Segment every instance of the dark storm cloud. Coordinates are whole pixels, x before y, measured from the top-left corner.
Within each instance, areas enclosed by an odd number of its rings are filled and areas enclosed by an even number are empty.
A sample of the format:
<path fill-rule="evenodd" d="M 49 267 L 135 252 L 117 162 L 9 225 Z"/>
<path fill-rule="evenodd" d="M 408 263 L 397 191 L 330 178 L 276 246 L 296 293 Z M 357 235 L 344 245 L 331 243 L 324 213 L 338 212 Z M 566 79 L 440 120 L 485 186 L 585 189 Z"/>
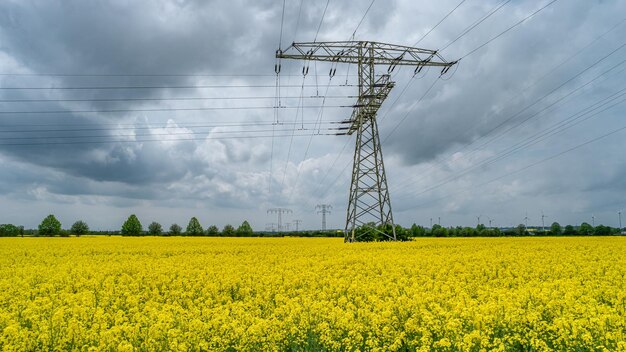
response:
<path fill-rule="evenodd" d="M 573 203 L 579 212 L 603 202 L 591 193 L 608 195 L 623 194 L 623 164 L 603 168 L 585 168 L 596 159 L 587 153 L 567 167 L 542 167 L 542 179 L 531 173 L 508 178 L 489 186 L 489 192 L 462 193 L 443 201 L 436 200 L 508 171 L 569 146 L 553 141 L 533 151 L 520 153 L 500 164 L 491 165 L 432 192 L 415 197 L 410 197 L 509 145 L 619 88 L 620 76 L 593 85 L 567 101 L 563 110 L 553 109 L 468 159 L 464 150 L 455 158 L 439 164 L 439 158 L 488 134 L 492 128 L 619 45 L 623 28 L 616 30 L 530 88 L 524 91 L 553 65 L 565 59 L 619 21 L 626 9 L 623 1 L 557 2 L 529 21 L 461 61 L 455 74 L 447 81 L 440 81 L 421 103 L 411 107 L 438 75 L 433 69 L 390 107 L 410 76 L 408 70 L 393 77 L 398 83 L 381 110 L 381 115 L 392 109 L 380 125 L 382 139 L 409 113 L 383 148 L 399 221 L 426 221 L 416 217 L 416 204 L 430 203 L 419 208 L 418 216 L 446 210 L 462 224 L 479 209 L 518 221 L 519 213 L 538 204 L 554 214 Z M 177 133 L 193 131 L 182 122 L 239 121 L 273 121 L 269 111 L 75 113 L 82 110 L 206 107 L 209 103 L 154 101 L 88 102 L 2 103 L 2 111 L 62 111 L 68 113 L 0 115 L 0 131 L 15 131 L 19 124 L 46 124 L 66 130 L 75 125 L 114 140 L 133 140 L 133 135 L 152 134 L 160 142 L 23 146 L 9 146 L 12 140 L 0 140 L 0 154 L 6 170 L 0 174 L 0 203 L 7 204 L 23 198 L 48 204 L 77 202 L 77 213 L 81 204 L 99 204 L 119 208 L 144 206 L 148 212 L 155 207 L 229 208 L 234 223 L 241 222 L 241 210 L 287 205 L 316 221 L 314 207 L 319 202 L 333 203 L 336 226 L 342 226 L 350 170 L 340 174 L 345 165 L 351 163 L 352 142 L 335 164 L 346 137 L 315 138 L 309 150 L 307 138 L 263 140 L 206 140 L 167 142 L 163 127 L 169 120 Z M 281 22 L 282 1 L 19 1 L 0 2 L 0 61 L 7 72 L 117 74 L 273 74 Z M 356 39 L 412 45 L 459 2 L 375 1 L 356 34 Z M 177 76 L 164 77 L 0 76 L 1 87 L 154 86 L 260 82 L 258 77 L 229 78 Z M 69 90 L 20 91 L 0 90 L 2 99 L 135 98 L 274 94 L 271 90 L 224 91 L 157 89 L 73 91 Z M 445 58 L 454 61 L 547 2 L 512 2 L 442 53 Z M 313 41 L 327 1 L 286 1 L 282 49 L 293 40 Z M 317 40 L 348 40 L 371 1 L 334 1 L 330 1 Z M 467 1 L 418 46 L 438 50 L 496 5 L 496 1 Z M 567 87 L 572 88 L 623 58 L 624 52 L 620 52 Z M 303 62 L 283 62 L 283 74 L 299 74 Z M 346 119 L 351 112 L 327 110 L 323 118 L 328 121 Z M 280 112 L 280 122 L 305 120 L 293 110 Z M 574 137 L 576 141 L 603 131 L 593 124 Z M 341 65 L 333 84 L 356 70 Z M 64 137 L 85 137 L 86 131 L 64 131 Z M 305 79 L 285 76 L 282 82 L 297 85 Z M 15 133 L 11 137 L 55 136 L 51 134 Z M 623 149 L 623 143 L 605 145 L 603 151 Z M 607 127 L 619 123 L 619 114 L 604 122 Z M 299 96 L 300 90 L 283 90 L 283 96 Z M 149 129 L 114 129 L 129 124 Z M 531 114 L 544 107 L 539 104 L 524 113 Z M 320 63 L 319 70 L 323 76 L 329 69 Z M 316 119 L 315 114 L 307 111 L 306 119 Z M 255 224 L 264 223 L 264 210 Z M 320 76 L 319 87 L 330 79 Z M 313 84 L 313 75 L 308 75 L 307 84 Z M 338 96 L 348 90 L 336 88 Z M 538 200 L 536 194 L 551 194 Z M 410 181 L 420 175 L 420 183 Z M 273 83 L 272 76 L 262 81 Z"/>
<path fill-rule="evenodd" d="M 531 106 L 535 101 L 619 46 L 619 34 L 626 26 L 613 31 L 566 66 L 567 70 L 557 70 L 538 82 L 540 77 L 550 69 L 620 21 L 620 17 L 614 16 L 601 26 L 594 22 L 587 23 L 579 19 L 597 10 L 592 1 L 578 6 L 569 7 L 557 3 L 538 18 L 523 24 L 521 28 L 489 46 L 462 60 L 455 74 L 447 81 L 439 81 L 421 103 L 409 110 L 413 101 L 407 98 L 390 115 L 387 126 L 383 126 L 383 135 L 401 119 L 407 115 L 406 120 L 389 140 L 387 150 L 399 154 L 409 165 L 428 161 L 447 152 L 453 151 L 491 132 L 496 126 L 503 124 L 498 131 L 505 130 L 539 111 L 546 105 L 603 71 L 593 70 L 573 81 L 535 106 Z M 457 59 L 497 33 L 489 25 L 478 29 L 468 39 L 442 53 L 448 60 Z M 507 18 L 492 27 L 503 30 L 517 21 L 537 5 L 523 7 L 527 10 L 515 16 L 508 13 L 499 16 Z M 432 73 L 414 84 L 413 96 L 420 96 L 431 84 L 437 73 Z M 468 17 L 447 25 L 457 28 L 458 32 L 473 21 L 474 17 Z M 604 71 L 618 62 L 621 55 L 618 53 L 598 66 Z M 523 113 L 512 117 L 524 109 Z"/>
<path fill-rule="evenodd" d="M 237 49 L 233 44 L 238 42 L 242 37 L 251 35 L 254 27 L 241 24 L 257 22 L 254 18 L 258 8 L 235 1 L 226 3 L 202 1 L 194 2 L 129 2 L 125 1 L 103 2 L 68 1 L 21 1 L 17 2 L 4 2 L 1 14 L 3 48 L 35 72 L 87 73 L 128 73 L 132 74 L 151 73 L 179 73 L 186 74 L 218 72 L 224 68 L 243 67 L 243 62 L 231 59 Z"/>
<path fill-rule="evenodd" d="M 256 67 L 271 66 L 273 59 L 266 53 L 268 45 L 258 33 L 277 31 L 274 25 L 268 28 L 263 18 L 277 10 L 262 3 L 189 1 L 169 2 L 107 2 L 59 1 L 41 2 L 19 1 L 0 4 L 0 37 L 3 43 L 1 49 L 28 70 L 35 73 L 104 74 L 206 74 L 226 72 L 254 73 Z M 99 181 L 118 181 L 136 184 L 148 182 L 164 182 L 180 178 L 187 171 L 178 161 L 161 157 L 168 152 L 151 142 L 139 147 L 131 142 L 117 145 L 85 144 L 30 146 L 0 146 L 7 155 L 39 165 L 44 165 Z M 46 119 L 46 123 L 55 126 L 76 126 L 88 130 L 99 130 L 96 135 L 110 136 L 115 140 L 115 133 L 107 130 L 111 122 L 128 120 L 130 114 L 76 114 L 70 110 L 130 109 L 144 107 L 145 102 L 82 102 L 70 103 L 27 104 L 16 108 L 25 111 L 69 111 L 65 114 L 35 115 L 25 114 L 3 118 L 0 123 L 8 130 L 16 130 L 8 125 Z M 54 78 L 32 77 L 26 82 L 6 77 L 3 86 L 166 86 L 193 85 L 198 78 L 178 76 L 166 77 L 84 77 L 63 76 Z M 191 90 L 170 91 L 159 89 L 130 90 L 56 91 L 42 94 L 38 91 L 3 91 L 3 98 L 18 99 L 64 98 L 68 99 L 151 98 L 174 94 L 189 94 Z M 63 131 L 64 139 L 17 140 L 18 144 L 33 142 L 86 141 L 85 132 Z M 60 133 L 13 133 L 13 137 L 47 137 L 61 134 Z M 187 142 L 187 152 L 193 150 Z M 16 140 L 5 140 L 9 145 Z M 107 139 L 91 138 L 96 141 Z"/>

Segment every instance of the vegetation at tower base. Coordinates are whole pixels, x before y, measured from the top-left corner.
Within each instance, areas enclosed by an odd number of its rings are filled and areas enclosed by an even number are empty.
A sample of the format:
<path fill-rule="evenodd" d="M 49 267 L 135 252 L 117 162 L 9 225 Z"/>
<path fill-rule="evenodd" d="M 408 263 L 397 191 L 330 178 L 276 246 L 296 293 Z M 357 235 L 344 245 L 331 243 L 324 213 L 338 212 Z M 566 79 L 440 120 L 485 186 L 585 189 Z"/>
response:
<path fill-rule="evenodd" d="M 175 223 L 170 226 L 170 227 L 168 235 L 173 236 L 177 236 L 181 234 L 182 232 L 182 227 L 179 225 Z"/>
<path fill-rule="evenodd" d="M 368 224 L 355 228 L 355 242 L 388 241 L 393 240 L 393 229 L 391 224 L 385 224 L 376 226 L 373 222 Z M 396 224 L 395 228 L 396 236 L 396 240 L 401 241 L 405 241 L 410 239 L 410 231 Z"/>
<path fill-rule="evenodd" d="M 196 217 L 192 217 L 189 222 L 186 229 L 185 234 L 185 235 L 190 236 L 200 236 L 204 235 L 204 231 L 202 227 Z"/>
<path fill-rule="evenodd" d="M 54 215 L 51 214 L 44 218 L 38 227 L 38 236 L 55 236 L 61 234 L 61 223 L 56 219 Z"/>
<path fill-rule="evenodd" d="M 341 238 L 308 238 L 90 237 L 60 241 L 49 238 L 2 238 L 0 248 L 0 350 L 13 351 L 67 350 L 106 351 L 262 351 L 550 351 L 625 351 L 626 314 L 626 237 L 448 238 L 421 238 L 407 242 L 374 242 L 346 245 Z"/>
<path fill-rule="evenodd" d="M 81 220 L 75 222 L 72 226 L 70 230 L 71 234 L 77 236 L 85 235 L 90 232 L 89 231 L 89 227 L 86 222 L 85 222 Z"/>
<path fill-rule="evenodd" d="M 122 226 L 121 230 L 121 234 L 124 236 L 138 236 L 142 235 L 143 229 L 141 224 L 139 220 L 136 216 L 137 215 L 133 214 L 129 216 L 129 217 L 124 223 Z"/>
<path fill-rule="evenodd" d="M 152 222 L 148 227 L 148 234 L 154 236 L 158 236 L 162 235 L 162 225 L 157 222 Z"/>

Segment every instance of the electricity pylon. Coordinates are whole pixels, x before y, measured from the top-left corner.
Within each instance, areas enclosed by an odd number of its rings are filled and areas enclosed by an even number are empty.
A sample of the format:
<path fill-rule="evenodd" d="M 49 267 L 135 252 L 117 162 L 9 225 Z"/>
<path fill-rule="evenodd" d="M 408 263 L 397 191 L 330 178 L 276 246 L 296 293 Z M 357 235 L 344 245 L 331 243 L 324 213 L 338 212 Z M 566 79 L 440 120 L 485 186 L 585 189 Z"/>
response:
<path fill-rule="evenodd" d="M 276 213 L 277 214 L 277 218 L 278 232 L 279 232 L 283 231 L 282 218 L 282 214 L 292 213 L 291 212 L 293 211 L 291 209 L 283 208 L 272 208 L 267 210 L 268 214 L 272 213 Z"/>
<path fill-rule="evenodd" d="M 430 50 L 370 41 L 340 41 L 338 42 L 312 42 L 294 43 L 283 52 L 279 49 L 276 53 L 277 59 L 290 59 L 305 60 L 304 75 L 308 70 L 308 60 L 331 62 L 334 66 L 339 63 L 357 64 L 358 78 L 359 96 L 351 117 L 344 121 L 345 125 L 339 135 L 351 135 L 356 131 L 356 142 L 353 161 L 352 175 L 345 227 L 345 242 L 353 242 L 370 232 L 376 231 L 392 240 L 396 240 L 395 230 L 376 117 L 377 112 L 394 86 L 390 74 L 398 66 L 414 66 L 416 74 L 427 66 L 442 67 L 443 75 L 457 62 L 447 62 L 434 50 Z M 376 77 L 374 68 L 378 65 L 388 65 L 387 73 Z M 378 225 L 391 225 L 391 234 L 378 230 Z M 365 230 L 357 236 L 355 229 L 362 226 Z M 331 67 L 331 78 L 336 69 Z"/>
<path fill-rule="evenodd" d="M 328 204 L 321 204 L 316 206 L 316 209 L 320 209 L 316 212 L 319 214 L 322 214 L 322 231 L 326 231 L 326 214 L 330 214 L 331 212 L 332 206 Z"/>
<path fill-rule="evenodd" d="M 299 230 L 299 226 L 302 222 L 303 221 L 299 219 L 294 219 L 296 220 L 293 220 L 294 225 L 295 223 L 296 230 L 294 231 L 298 232 Z"/>

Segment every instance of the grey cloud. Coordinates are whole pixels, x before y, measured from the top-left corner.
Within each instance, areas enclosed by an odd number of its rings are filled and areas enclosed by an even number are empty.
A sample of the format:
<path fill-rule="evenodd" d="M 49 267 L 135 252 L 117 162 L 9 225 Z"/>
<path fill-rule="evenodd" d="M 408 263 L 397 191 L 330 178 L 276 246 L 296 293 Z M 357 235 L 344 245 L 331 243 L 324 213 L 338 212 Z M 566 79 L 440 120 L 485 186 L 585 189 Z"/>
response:
<path fill-rule="evenodd" d="M 591 2 L 558 2 L 529 21 L 462 61 L 455 75 L 439 84 L 412 110 L 408 109 L 438 75 L 434 69 L 410 88 L 380 124 L 382 138 L 409 112 L 408 117 L 383 147 L 398 222 L 426 221 L 444 211 L 450 222 L 473 223 L 477 210 L 511 222 L 519 222 L 519 213 L 539 205 L 554 214 L 578 197 L 589 197 L 563 218 L 577 221 L 587 209 L 614 205 L 624 186 L 622 165 L 617 162 L 606 168 L 563 167 L 569 158 L 552 168 L 495 182 L 487 191 L 466 192 L 439 202 L 438 197 L 458 193 L 481 181 L 567 147 L 556 142 L 540 144 L 491 167 L 483 168 L 434 192 L 415 197 L 408 196 L 458 172 L 467 164 L 475 163 L 619 88 L 621 75 L 593 85 L 562 106 L 485 148 L 481 157 L 448 161 L 440 166 L 436 159 L 486 135 L 492 128 L 615 47 L 622 30 L 616 30 L 521 95 L 522 88 L 535 82 L 550 66 L 562 60 L 619 21 L 626 5 L 619 1 Z M 272 152 L 270 139 L 196 141 L 28 146 L 0 146 L 0 152 L 12 170 L 0 173 L 2 200 L 39 202 L 41 207 L 62 202 L 65 214 L 81 210 L 81 204 L 112 206 L 106 216 L 117 221 L 123 211 L 143 211 L 145 215 L 174 213 L 173 208 L 206 210 L 233 224 L 241 223 L 242 208 L 258 229 L 268 219 L 263 208 L 280 205 L 293 207 L 313 228 L 320 221 L 313 210 L 318 201 L 335 204 L 332 220 L 340 228 L 344 215 L 350 171 L 339 173 L 351 161 L 352 143 L 322 183 L 322 178 L 345 143 L 345 137 L 315 137 L 309 151 L 306 137 L 294 138 L 284 188 L 280 190 L 290 138 L 275 138 Z M 0 59 L 6 67 L 39 73 L 95 73 L 272 74 L 280 27 L 282 1 L 222 1 L 90 2 L 78 1 L 7 1 L 0 4 Z M 3 112 L 10 109 L 67 111 L 67 114 L 0 116 L 0 130 L 14 130 L 16 124 L 46 123 L 57 127 L 77 125 L 120 140 L 120 134 L 145 133 L 151 130 L 112 130 L 116 124 L 134 124 L 159 130 L 169 119 L 187 129 L 181 122 L 208 123 L 218 121 L 272 121 L 272 111 L 128 113 L 70 113 L 75 110 L 205 107 L 212 103 L 136 101 L 130 102 L 86 102 L 3 105 Z M 356 39 L 376 40 L 411 45 L 459 1 L 423 2 L 408 1 L 375 2 L 360 28 Z M 197 77 L 0 77 L 1 86 L 182 85 L 221 82 L 235 82 L 235 78 Z M 0 92 L 3 99 L 62 98 L 146 98 L 229 95 L 273 95 L 273 90 L 251 89 L 235 93 L 202 90 L 148 89 L 144 90 Z M 449 60 L 457 59 L 546 2 L 513 2 L 442 53 Z M 370 0 L 330 3 L 318 40 L 348 40 Z M 498 2 L 466 2 L 419 45 L 437 50 Z M 292 40 L 313 40 L 326 1 L 305 2 L 295 35 L 299 1 L 288 1 L 283 32 L 283 49 Z M 409 77 L 408 71 L 393 77 L 399 82 L 380 113 L 385 114 Z M 590 123 L 571 130 L 581 134 L 579 141 L 603 131 Z M 351 110 L 325 110 L 325 121 L 347 118 Z M 302 62 L 283 62 L 283 74 L 299 73 Z M 280 111 L 280 122 L 298 121 L 295 110 Z M 602 144 L 599 150 L 610 152 L 623 149 L 623 142 Z M 271 82 L 272 78 L 239 77 L 236 83 Z M 343 82 L 348 67 L 340 67 L 332 83 Z M 300 85 L 302 78 L 282 76 L 282 84 Z M 604 120 L 604 126 L 619 125 L 619 113 Z M 602 71 L 595 69 L 568 87 L 572 87 Z M 282 96 L 298 96 L 301 90 L 284 88 Z M 324 76 L 329 67 L 311 64 L 312 69 Z M 305 120 L 316 120 L 317 112 L 307 110 Z M 317 90 L 323 91 L 327 78 L 320 76 Z M 567 182 L 560 182 L 565 168 L 572 175 Z M 66 136 L 85 136 L 85 131 L 66 132 Z M 328 94 L 345 94 L 345 88 L 336 88 Z M 586 163 L 594 163 L 593 156 L 584 155 Z M 624 56 L 619 52 L 607 65 Z M 544 105 L 527 110 L 531 115 Z M 313 85 L 312 74 L 305 81 Z M 283 104 L 298 104 L 294 99 Z"/>

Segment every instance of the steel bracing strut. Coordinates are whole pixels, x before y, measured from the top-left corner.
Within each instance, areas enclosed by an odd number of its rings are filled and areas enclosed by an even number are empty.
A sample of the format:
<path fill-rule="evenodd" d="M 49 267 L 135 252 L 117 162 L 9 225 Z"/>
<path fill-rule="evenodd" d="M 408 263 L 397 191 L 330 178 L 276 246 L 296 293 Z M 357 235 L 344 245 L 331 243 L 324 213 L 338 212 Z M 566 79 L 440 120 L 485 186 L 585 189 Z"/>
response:
<path fill-rule="evenodd" d="M 347 63 L 356 64 L 358 68 L 359 96 L 351 116 L 340 129 L 339 135 L 350 135 L 356 132 L 356 140 L 353 163 L 353 167 L 345 229 L 345 241 L 354 242 L 371 232 L 377 232 L 395 241 L 396 236 L 392 210 L 376 118 L 376 114 L 394 86 L 390 76 L 396 66 L 414 66 L 416 74 L 427 66 L 441 67 L 443 75 L 457 62 L 446 62 L 436 51 L 368 41 L 344 41 L 342 42 L 316 42 L 294 43 L 284 51 L 278 50 L 275 55 L 279 59 L 288 59 L 324 61 L 334 63 Z M 375 65 L 388 65 L 386 74 L 375 77 Z M 391 231 L 379 231 L 379 225 L 391 225 Z M 308 67 L 304 67 L 302 74 L 306 74 Z M 365 229 L 357 234 L 356 228 Z"/>

